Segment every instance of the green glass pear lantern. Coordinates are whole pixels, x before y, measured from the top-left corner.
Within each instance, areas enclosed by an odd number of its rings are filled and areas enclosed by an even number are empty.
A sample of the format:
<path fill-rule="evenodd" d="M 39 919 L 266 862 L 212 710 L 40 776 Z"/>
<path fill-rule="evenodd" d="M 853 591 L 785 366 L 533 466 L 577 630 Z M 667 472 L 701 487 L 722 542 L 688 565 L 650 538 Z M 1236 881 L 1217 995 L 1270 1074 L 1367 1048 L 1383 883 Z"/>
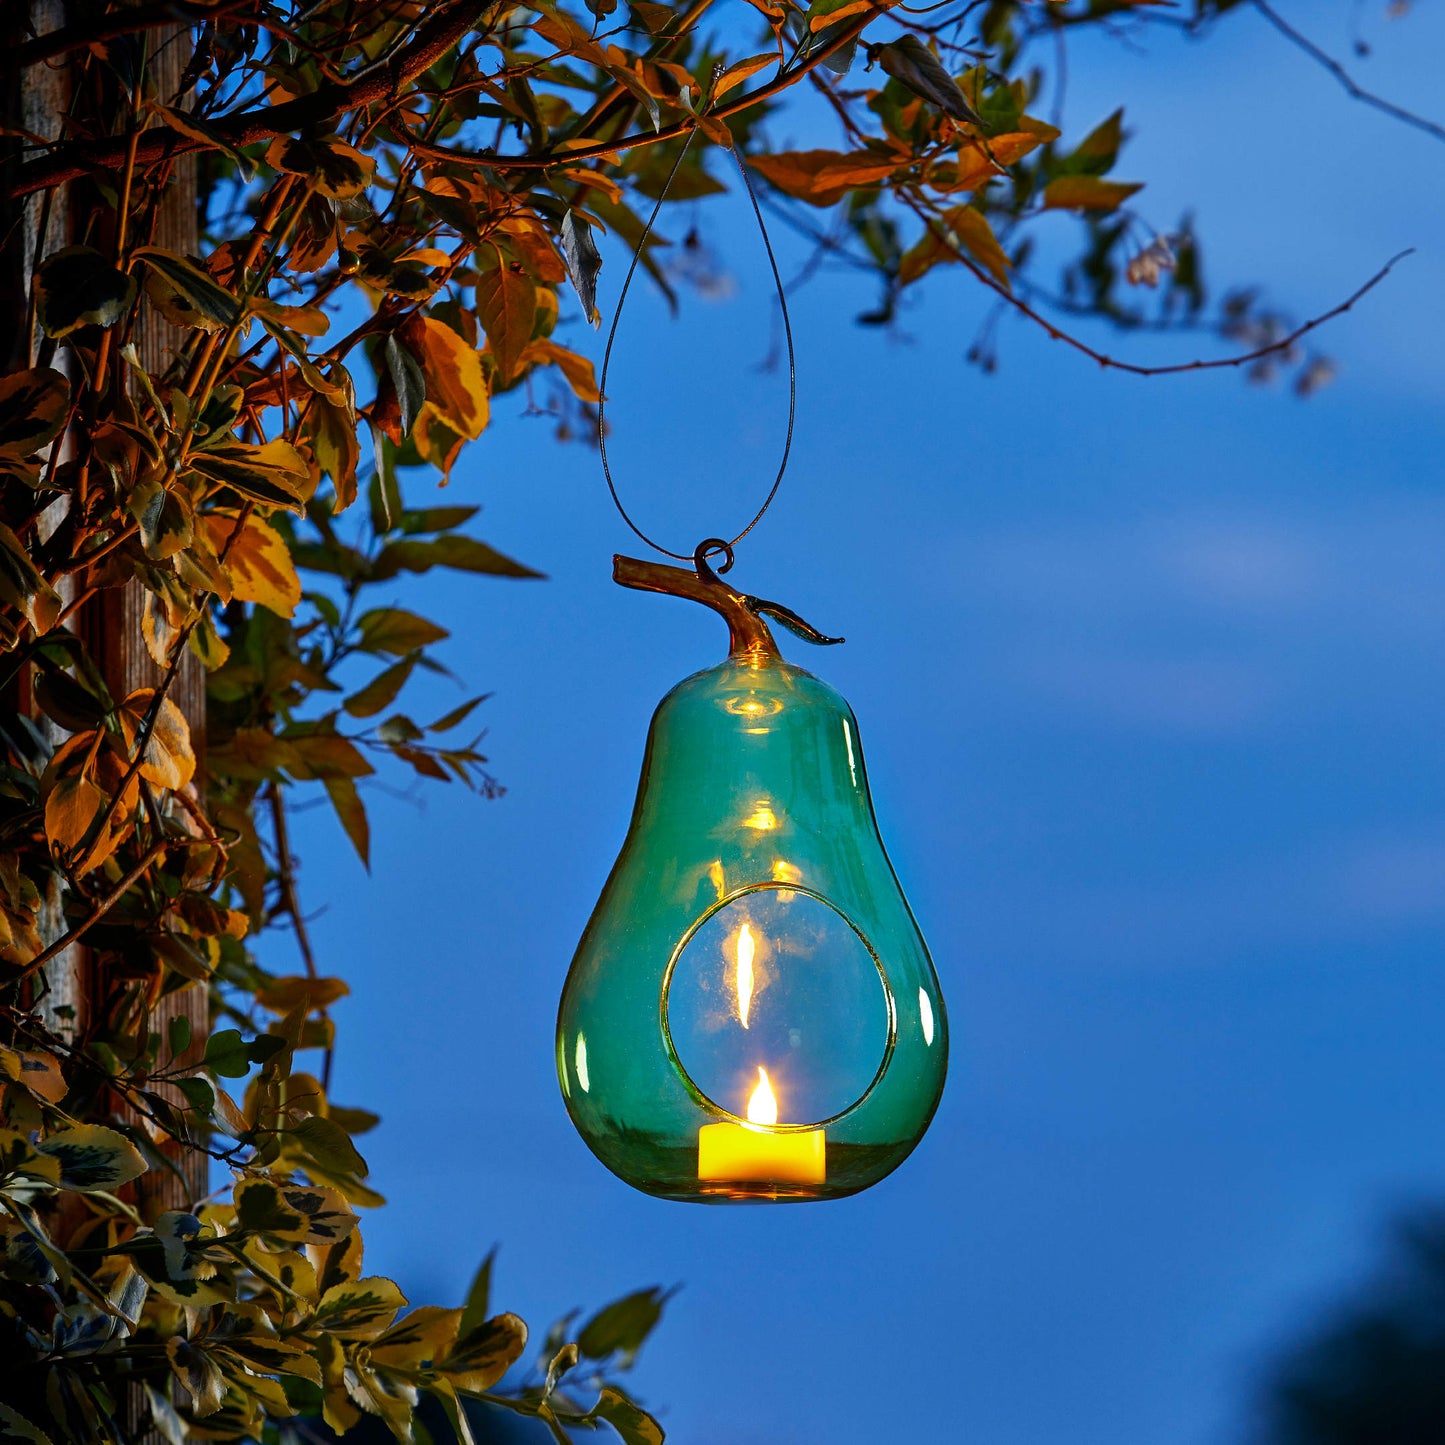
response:
<path fill-rule="evenodd" d="M 731 647 L 725 660 L 680 682 L 660 703 L 653 717 L 630 829 L 575 954 L 561 999 L 556 1038 L 559 1078 L 571 1120 L 598 1158 L 624 1181 L 656 1197 L 697 1202 L 824 1200 L 853 1194 L 884 1178 L 912 1152 L 934 1115 L 945 1080 L 948 1041 L 945 1010 L 930 955 L 884 850 L 873 812 L 856 721 L 846 701 L 823 681 L 782 658 L 765 619 L 772 616 L 812 642 L 830 642 L 786 609 L 733 590 L 708 566 L 709 542 L 689 569 L 617 557 L 613 576 L 625 586 L 686 597 L 712 607 L 729 622 Z"/>

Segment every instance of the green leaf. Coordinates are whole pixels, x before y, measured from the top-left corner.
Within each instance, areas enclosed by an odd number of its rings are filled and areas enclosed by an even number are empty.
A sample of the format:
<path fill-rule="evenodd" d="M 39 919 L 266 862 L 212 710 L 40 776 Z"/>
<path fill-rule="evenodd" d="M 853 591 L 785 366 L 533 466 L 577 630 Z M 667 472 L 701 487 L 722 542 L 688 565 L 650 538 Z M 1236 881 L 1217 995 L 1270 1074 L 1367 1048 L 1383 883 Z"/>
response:
<path fill-rule="evenodd" d="M 625 1445 L 663 1445 L 665 1435 L 660 1425 L 619 1390 L 611 1385 L 602 1389 L 598 1400 L 590 1414 L 609 1423 L 618 1433 Z"/>
<path fill-rule="evenodd" d="M 38 572 L 25 547 L 7 526 L 0 524 L 0 600 L 20 608 L 37 633 L 49 631 L 57 619 L 63 604 L 54 589 Z"/>
<path fill-rule="evenodd" d="M 492 1272 L 496 1254 L 495 1245 L 484 1259 L 476 1274 L 468 1291 L 459 1327 L 459 1339 L 463 1339 L 486 1322 L 488 1315 Z"/>
<path fill-rule="evenodd" d="M 190 1018 L 182 1013 L 171 1017 L 167 1025 L 168 1045 L 172 1057 L 182 1054 L 189 1045 L 192 1034 L 192 1024 Z"/>
<path fill-rule="evenodd" d="M 459 505 L 405 510 L 401 515 L 399 529 L 406 535 L 433 533 L 448 531 L 463 525 L 480 511 L 480 507 Z"/>
<path fill-rule="evenodd" d="M 69 731 L 80 732 L 99 726 L 111 709 L 79 680 L 58 668 L 46 667 L 36 671 L 33 686 L 35 699 L 47 716 Z"/>
<path fill-rule="evenodd" d="M 403 656 L 417 649 L 446 638 L 450 635 L 446 629 L 407 610 L 395 608 L 369 610 L 358 620 L 361 650 L 376 653 Z"/>
<path fill-rule="evenodd" d="M 968 103 L 957 83 L 929 48 L 914 35 L 906 34 L 895 41 L 879 46 L 874 54 L 884 71 L 912 91 L 956 119 L 983 126 L 982 117 Z"/>
<path fill-rule="evenodd" d="M 59 1165 L 61 1188 L 74 1190 L 113 1190 L 144 1173 L 148 1167 L 136 1147 L 115 1130 L 95 1125 L 78 1125 L 48 1136 L 36 1146 L 38 1153 L 55 1159 Z"/>
<path fill-rule="evenodd" d="M 343 707 L 350 715 L 360 718 L 370 717 L 381 711 L 393 702 L 410 676 L 416 665 L 416 656 L 412 655 L 387 668 L 364 687 L 343 702 Z"/>
<path fill-rule="evenodd" d="M 605 1307 L 586 1324 L 578 1335 L 577 1344 L 582 1353 L 590 1358 L 602 1360 L 620 1352 L 624 1364 L 629 1364 L 661 1317 L 663 1307 L 672 1292 L 665 1292 L 658 1286 L 632 1294 Z"/>
<path fill-rule="evenodd" d="M 308 1156 L 329 1173 L 355 1175 L 363 1178 L 368 1172 L 368 1167 L 345 1130 L 331 1120 L 312 1115 L 285 1131 L 287 1139 L 299 1141 Z"/>
<path fill-rule="evenodd" d="M 208 1080 L 198 1075 L 179 1079 L 175 1081 L 176 1086 L 185 1097 L 193 1109 L 203 1116 L 208 1118 L 215 1105 L 215 1092 Z"/>
<path fill-rule="evenodd" d="M 388 374 L 396 392 L 400 416 L 400 429 L 403 436 L 410 435 L 417 416 L 426 400 L 426 385 L 422 369 L 417 359 L 393 333 L 388 335 L 383 351 Z"/>
<path fill-rule="evenodd" d="M 57 436 L 65 423 L 70 397 L 70 383 L 63 374 L 50 368 L 32 368 L 0 378 L 0 455 L 16 458 L 26 457 L 38 451 Z"/>
<path fill-rule="evenodd" d="M 237 325 L 241 317 L 241 307 L 237 299 L 195 263 L 180 255 L 160 247 L 142 246 L 135 251 L 135 256 L 145 262 L 150 273 L 147 282 L 147 295 L 167 318 L 177 325 L 205 330 L 217 330 Z"/>
<path fill-rule="evenodd" d="M 543 574 L 508 557 L 478 539 L 458 534 L 452 534 L 430 539 L 407 538 L 388 543 L 378 555 L 372 574 L 374 580 L 385 580 L 402 570 L 421 573 L 437 566 L 479 574 L 523 578 L 542 578 Z"/>
<path fill-rule="evenodd" d="M 57 340 L 87 325 L 110 326 L 123 316 L 135 298 L 137 288 L 135 278 L 116 268 L 95 249 L 85 246 L 72 246 L 54 253 L 38 269 L 35 282 L 37 316 L 47 335 Z"/>
<path fill-rule="evenodd" d="M 221 1077 L 242 1078 L 249 1072 L 251 1062 L 246 1043 L 240 1031 L 233 1029 L 222 1029 L 211 1035 L 207 1042 L 203 1059 L 204 1066 Z"/>
<path fill-rule="evenodd" d="M 1055 168 L 1060 175 L 1101 175 L 1110 170 L 1115 162 L 1123 140 L 1123 108 L 1117 110 L 1086 136 L 1084 140 L 1069 154 L 1056 159 Z"/>
<path fill-rule="evenodd" d="M 370 1338 L 386 1327 L 397 1312 L 407 1304 L 407 1299 L 393 1281 L 380 1277 L 369 1278 L 338 1284 L 327 1290 L 320 1300 L 315 1317 L 318 1326 L 340 1339 Z"/>
<path fill-rule="evenodd" d="M 426 732 L 439 733 L 447 731 L 456 726 L 468 716 L 476 707 L 491 695 L 487 694 L 476 698 L 471 699 L 445 714 L 427 727 Z"/>

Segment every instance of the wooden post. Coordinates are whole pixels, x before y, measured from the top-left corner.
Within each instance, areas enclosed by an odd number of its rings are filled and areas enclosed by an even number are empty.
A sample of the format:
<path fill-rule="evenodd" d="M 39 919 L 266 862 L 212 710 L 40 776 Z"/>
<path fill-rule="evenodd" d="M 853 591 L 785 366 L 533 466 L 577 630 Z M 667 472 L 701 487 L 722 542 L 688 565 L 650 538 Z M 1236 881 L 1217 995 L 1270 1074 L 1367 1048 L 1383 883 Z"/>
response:
<path fill-rule="evenodd" d="M 26 302 L 36 266 L 48 255 L 77 240 L 79 210 L 68 187 L 20 202 L 3 220 L 8 243 L 0 260 L 0 298 L 6 301 L 0 327 L 0 348 L 6 368 L 35 364 L 39 339 L 29 333 Z M 147 652 L 143 637 L 144 588 L 134 582 L 122 589 L 109 589 L 79 609 L 72 624 L 85 641 L 117 701 L 139 688 L 155 686 L 163 673 Z M 94 958 L 82 944 L 65 949 L 47 967 L 40 1017 L 54 1033 L 69 1040 L 85 1036 L 110 992 Z M 0 103 L 21 129 L 48 138 L 57 138 L 76 97 L 75 68 L 60 61 L 34 66 L 18 76 L 0 59 L 5 91 Z M 207 1157 L 168 1139 L 159 1144 L 179 1171 L 152 1170 L 136 1182 L 135 1203 L 148 1221 L 165 1210 L 190 1209 L 208 1192 Z M 183 253 L 196 253 L 199 241 L 194 157 L 176 160 L 156 215 L 153 243 Z M 149 81 L 158 97 L 173 105 L 191 53 L 188 30 L 178 27 L 149 32 Z M 85 15 L 85 4 L 66 6 L 63 0 L 0 0 L 0 12 L 13 47 L 29 28 L 44 34 Z M 192 1042 L 183 1059 L 198 1059 L 210 1028 L 207 987 L 194 984 L 162 1000 L 148 1022 L 165 1040 L 172 1017 L 189 1018 Z M 205 675 L 199 660 L 187 653 L 168 694 L 187 719 L 198 760 L 202 757 L 205 729 Z M 134 336 L 142 366 L 157 377 L 167 370 L 178 333 L 144 301 Z M 158 1432 L 146 1428 L 150 1410 L 138 1388 L 120 1402 L 126 1440 L 134 1445 L 165 1445 Z M 41 927 L 47 943 L 65 932 L 58 878 Z M 45 520 L 51 530 L 63 518 L 67 500 L 59 499 Z M 15 165 L 19 146 L 6 145 L 5 164 Z M 14 701 L 29 709 L 28 687 Z M 161 1062 L 171 1062 L 163 1045 Z"/>

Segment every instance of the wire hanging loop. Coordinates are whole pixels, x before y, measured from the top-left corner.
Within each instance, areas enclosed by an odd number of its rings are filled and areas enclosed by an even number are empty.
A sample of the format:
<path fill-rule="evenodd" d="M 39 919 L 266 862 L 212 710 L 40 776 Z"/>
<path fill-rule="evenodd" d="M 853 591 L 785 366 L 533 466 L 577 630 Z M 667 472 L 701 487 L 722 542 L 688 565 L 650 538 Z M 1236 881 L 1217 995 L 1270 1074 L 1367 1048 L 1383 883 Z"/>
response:
<path fill-rule="evenodd" d="M 784 286 L 762 212 L 744 159 L 729 134 L 727 148 L 734 159 L 756 219 L 770 267 L 780 309 L 787 351 L 789 396 L 786 432 L 778 471 L 763 502 L 744 527 L 728 542 L 713 537 L 692 552 L 676 552 L 650 537 L 635 522 L 620 499 L 607 454 L 605 416 L 610 361 L 620 319 L 636 269 L 643 256 L 658 215 L 698 130 L 688 131 L 634 250 L 610 325 L 599 384 L 597 435 L 603 472 L 614 506 L 630 530 L 642 541 L 661 554 L 680 561 L 706 565 L 705 557 L 725 550 L 726 560 L 718 570 L 725 573 L 732 565 L 734 547 L 754 529 L 774 501 L 787 468 L 793 439 L 796 415 L 796 363 L 794 342 Z M 726 132 L 726 124 L 719 119 L 715 123 Z"/>

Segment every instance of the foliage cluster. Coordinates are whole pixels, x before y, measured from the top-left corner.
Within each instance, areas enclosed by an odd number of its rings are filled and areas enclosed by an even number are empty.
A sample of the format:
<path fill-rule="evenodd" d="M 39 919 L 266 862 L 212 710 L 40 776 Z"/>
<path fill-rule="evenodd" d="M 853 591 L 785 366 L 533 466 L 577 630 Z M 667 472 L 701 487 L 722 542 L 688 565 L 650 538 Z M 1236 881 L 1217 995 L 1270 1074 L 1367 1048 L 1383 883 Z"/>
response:
<path fill-rule="evenodd" d="M 656 1322 L 662 1300 L 646 1291 L 548 1339 L 538 1377 L 497 1391 L 527 1340 L 515 1315 L 488 1316 L 488 1268 L 461 1309 L 407 1306 L 394 1282 L 364 1276 L 355 1209 L 380 1203 L 355 1142 L 376 1117 L 330 1099 L 331 1009 L 346 985 L 318 969 L 305 934 L 285 822 L 296 791 L 320 788 L 364 861 L 370 834 L 359 783 L 381 765 L 491 793 L 495 786 L 469 727 L 481 698 L 420 722 L 397 704 L 417 670 L 435 669 L 446 628 L 387 600 L 396 578 L 440 568 L 511 579 L 537 575 L 468 532 L 475 506 L 415 504 L 425 472 L 444 480 L 512 390 L 577 434 L 595 423 L 596 378 L 559 323 L 597 316 L 598 232 L 633 245 L 686 136 L 742 149 L 772 188 L 769 204 L 830 257 L 848 258 L 877 276 L 883 300 L 865 319 L 891 322 L 902 294 L 945 265 L 960 266 L 1024 316 L 1047 304 L 1121 325 L 1207 326 L 1289 360 L 1293 342 L 1249 300 L 1229 299 L 1212 318 L 1188 227 L 1165 239 L 1124 209 L 1139 185 L 1113 176 L 1125 132 L 1118 112 L 1074 141 L 1036 112 L 1050 77 L 1033 59 L 1082 27 L 1136 23 L 1152 0 L 998 0 L 917 11 L 882 0 L 757 0 L 711 37 L 701 29 L 711 0 L 507 4 L 492 0 L 194 0 L 83 6 L 72 23 L 8 36 L 13 96 L 58 73 L 65 97 L 48 130 L 22 107 L 7 125 L 5 261 L 23 280 L 0 400 L 0 653 L 7 696 L 0 808 L 0 1434 L 41 1444 L 126 1439 L 138 1391 L 164 1438 L 285 1441 L 307 1411 L 343 1430 L 366 1411 L 409 1442 L 420 1395 L 439 1399 L 463 1441 L 468 1394 L 538 1417 L 560 1442 L 605 1422 L 630 1445 L 661 1441 L 661 1430 L 612 1379 Z M 135 597 L 153 680 L 119 683 L 87 618 L 115 598 Z M 778 149 L 766 139 L 779 96 L 810 90 L 839 148 Z M 1032 233 L 1062 211 L 1083 217 L 1083 246 L 1052 293 L 1039 278 Z M 224 1183 L 212 1197 L 158 1210 L 143 1185 L 201 1152 Z M 283 976 L 260 966 L 252 945 L 272 925 L 295 930 L 306 971 Z M 194 193 L 205 233 L 196 251 L 163 242 L 166 198 Z M 674 202 L 722 190 L 702 143 L 677 173 Z M 204 671 L 205 723 L 177 705 L 178 678 Z M 654 236 L 642 263 L 671 297 L 677 271 Z M 91 980 L 84 1012 L 56 999 L 62 970 Z M 1156 313 L 1126 298 L 1163 278 Z M 171 1005 L 205 996 L 203 1030 Z M 143 329 L 165 324 L 163 356 L 144 352 Z M 1229 5 L 1197 0 L 1201 22 Z"/>

